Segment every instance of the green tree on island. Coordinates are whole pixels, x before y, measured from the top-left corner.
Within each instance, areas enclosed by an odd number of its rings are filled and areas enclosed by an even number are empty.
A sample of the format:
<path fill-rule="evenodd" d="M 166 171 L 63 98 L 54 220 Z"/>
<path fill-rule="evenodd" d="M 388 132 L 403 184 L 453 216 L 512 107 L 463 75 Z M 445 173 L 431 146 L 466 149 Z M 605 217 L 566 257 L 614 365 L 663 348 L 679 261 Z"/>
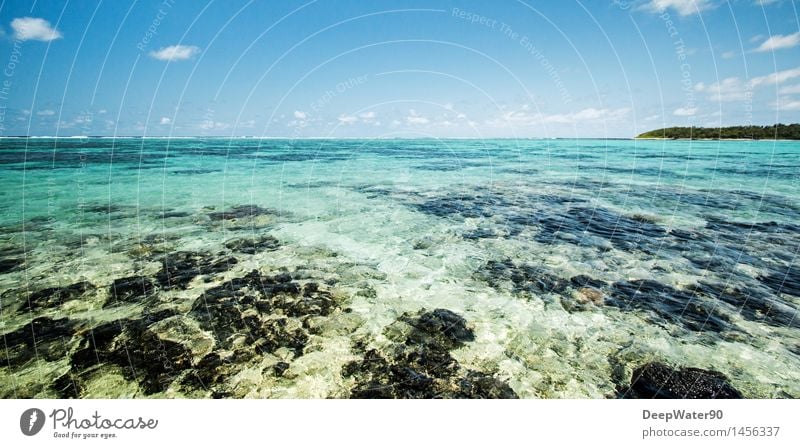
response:
<path fill-rule="evenodd" d="M 738 139 L 769 140 L 781 139 L 790 140 L 796 140 L 800 139 L 800 124 L 777 124 L 768 126 L 735 126 L 715 128 L 689 127 L 672 127 L 659 129 L 646 132 L 639 135 L 635 138 L 685 139 Z"/>

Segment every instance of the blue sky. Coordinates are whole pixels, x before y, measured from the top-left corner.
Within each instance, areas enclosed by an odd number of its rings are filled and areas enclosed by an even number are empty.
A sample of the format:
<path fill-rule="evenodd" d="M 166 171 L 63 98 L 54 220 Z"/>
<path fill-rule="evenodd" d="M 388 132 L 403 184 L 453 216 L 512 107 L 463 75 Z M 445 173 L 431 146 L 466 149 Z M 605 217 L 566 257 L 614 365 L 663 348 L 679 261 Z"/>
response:
<path fill-rule="evenodd" d="M 219 0 L 208 3 L 184 0 L 136 1 L 0 1 L 0 132 L 4 135 L 197 135 L 290 137 L 628 137 L 652 128 L 676 125 L 716 126 L 800 121 L 800 5 L 790 0 L 731 0 L 391 1 L 273 1 Z"/>

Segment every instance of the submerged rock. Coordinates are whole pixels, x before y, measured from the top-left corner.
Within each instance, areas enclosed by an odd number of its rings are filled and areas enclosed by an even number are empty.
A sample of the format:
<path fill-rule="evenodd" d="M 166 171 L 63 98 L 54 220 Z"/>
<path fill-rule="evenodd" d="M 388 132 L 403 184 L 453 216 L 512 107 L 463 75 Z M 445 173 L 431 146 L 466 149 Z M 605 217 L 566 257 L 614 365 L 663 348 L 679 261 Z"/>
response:
<path fill-rule="evenodd" d="M 287 272 L 273 276 L 263 275 L 256 271 L 252 271 L 244 277 L 230 280 L 222 285 L 209 290 L 196 300 L 192 307 L 191 315 L 197 319 L 203 328 L 213 333 L 221 347 L 230 347 L 234 339 L 241 334 L 254 347 L 261 351 L 271 352 L 281 347 L 291 348 L 297 355 L 301 354 L 308 338 L 307 333 L 303 328 L 305 321 L 311 317 L 328 315 L 337 307 L 329 292 L 320 289 L 316 283 L 309 283 L 303 286 L 293 280 Z"/>
<path fill-rule="evenodd" d="M 218 372 L 219 369 L 224 363 L 219 353 L 210 353 L 200 360 L 183 380 L 183 384 L 203 389 L 208 389 L 222 377 Z"/>
<path fill-rule="evenodd" d="M 657 240 L 666 236 L 666 229 L 655 223 L 635 217 L 630 218 L 606 209 L 600 208 L 574 207 L 559 215 L 545 215 L 536 221 L 540 229 L 536 239 L 542 243 L 551 243 L 555 240 L 560 240 L 571 243 L 577 242 L 582 245 L 597 245 L 585 236 L 599 237 L 608 241 L 617 249 L 629 251 L 638 250 L 650 253 L 658 246 Z"/>
<path fill-rule="evenodd" d="M 182 344 L 161 338 L 148 327 L 176 314 L 169 310 L 146 316 L 139 319 L 110 322 L 91 329 L 84 337 L 79 349 L 72 355 L 71 362 L 72 368 L 69 377 L 61 380 L 62 386 L 68 381 L 73 382 L 72 387 L 79 392 L 82 388 L 81 383 L 86 376 L 107 364 L 115 365 L 121 370 L 124 377 L 130 380 L 137 381 L 146 395 L 166 390 L 173 381 L 182 375 L 185 370 L 191 367 L 193 356 L 192 351 Z"/>
<path fill-rule="evenodd" d="M 691 288 L 695 293 L 714 299 L 720 300 L 732 306 L 743 318 L 753 321 L 775 326 L 786 326 L 800 329 L 800 315 L 797 309 L 772 294 L 768 294 L 752 288 L 728 286 L 706 282 L 700 282 Z"/>
<path fill-rule="evenodd" d="M 20 258 L 5 258 L 0 260 L 0 274 L 8 273 L 19 269 L 25 264 L 25 260 Z"/>
<path fill-rule="evenodd" d="M 112 306 L 117 304 L 135 302 L 154 293 L 155 287 L 154 283 L 149 278 L 140 276 L 133 276 L 114 280 L 109 289 L 109 299 L 104 307 Z"/>
<path fill-rule="evenodd" d="M 459 390 L 456 394 L 456 398 L 481 398 L 504 399 L 513 399 L 518 398 L 517 394 L 513 391 L 508 384 L 492 376 L 481 372 L 473 371 L 468 371 L 466 375 L 459 381 Z"/>
<path fill-rule="evenodd" d="M 576 288 L 587 287 L 600 290 L 606 287 L 607 283 L 604 281 L 592 278 L 586 275 L 580 275 L 576 276 L 573 276 L 570 280 L 571 285 Z"/>
<path fill-rule="evenodd" d="M 94 285 L 86 281 L 82 281 L 63 287 L 56 287 L 46 288 L 33 293 L 29 297 L 30 310 L 36 310 L 44 308 L 50 308 L 59 306 L 64 303 L 71 300 L 75 300 L 94 288 Z"/>
<path fill-rule="evenodd" d="M 497 288 L 502 288 L 505 283 L 510 283 L 514 293 L 544 294 L 551 293 L 561 294 L 570 286 L 568 281 L 553 274 L 540 267 L 527 264 L 517 264 L 509 259 L 501 261 L 489 260 L 477 274 L 478 278 L 485 281 L 491 286 Z"/>
<path fill-rule="evenodd" d="M 355 379 L 356 384 L 351 391 L 351 398 L 517 398 L 515 394 L 507 384 L 489 374 L 469 370 L 465 372 L 449 351 L 462 346 L 467 342 L 474 340 L 474 334 L 462 317 L 451 311 L 443 309 L 437 309 L 431 312 L 423 310 L 415 316 L 405 314 L 397 321 L 410 327 L 404 342 L 396 345 L 384 355 L 373 349 L 366 352 L 361 360 L 346 364 L 341 371 L 343 376 Z"/>
<path fill-rule="evenodd" d="M 277 250 L 280 246 L 279 240 L 269 235 L 263 235 L 261 236 L 256 236 L 231 240 L 225 243 L 225 246 L 232 251 L 248 254 L 254 254 L 266 251 L 272 251 Z"/>
<path fill-rule="evenodd" d="M 184 218 L 192 216 L 190 212 L 171 210 L 166 210 L 156 214 L 156 218 L 160 219 L 179 218 Z"/>
<path fill-rule="evenodd" d="M 743 398 L 740 392 L 730 385 L 727 378 L 719 372 L 694 368 L 674 369 L 664 364 L 655 362 L 646 364 L 634 370 L 631 380 L 630 389 L 623 395 L 628 398 L 692 399 L 710 399 Z"/>
<path fill-rule="evenodd" d="M 213 212 L 208 214 L 209 218 L 213 220 L 230 220 L 246 218 L 251 218 L 263 215 L 278 215 L 277 211 L 273 209 L 263 208 L 256 205 L 240 205 L 221 212 Z"/>
<path fill-rule="evenodd" d="M 472 329 L 468 328 L 465 319 L 453 312 L 445 309 L 436 309 L 431 312 L 425 312 L 415 319 L 404 315 L 401 319 L 412 326 L 414 329 L 408 337 L 408 343 L 413 344 L 428 345 L 437 344 L 448 349 L 452 349 L 474 340 L 474 334 Z"/>
<path fill-rule="evenodd" d="M 273 372 L 274 372 L 276 376 L 281 376 L 289 369 L 290 365 L 289 363 L 280 361 L 273 366 Z"/>
<path fill-rule="evenodd" d="M 218 258 L 205 254 L 190 252 L 176 252 L 164 256 L 162 260 L 162 268 L 156 275 L 156 279 L 159 285 L 165 289 L 185 289 L 192 280 L 201 275 L 211 275 L 227 271 L 231 266 L 237 263 L 236 257 L 228 257 Z"/>
<path fill-rule="evenodd" d="M 680 325 L 691 331 L 703 331 L 720 332 L 733 328 L 727 317 L 719 312 L 719 308 L 702 300 L 690 292 L 679 290 L 652 280 L 634 280 L 614 283 L 610 297 L 606 298 L 605 303 L 625 311 L 640 310 L 649 311 L 665 321 Z"/>
<path fill-rule="evenodd" d="M 46 361 L 54 361 L 67 356 L 71 346 L 70 342 L 77 328 L 77 322 L 66 318 L 54 319 L 47 317 L 39 317 L 34 319 L 29 323 L 12 332 L 6 334 L 2 336 L 5 345 L 4 364 L 12 366 L 21 366 L 35 359 L 42 359 Z"/>
<path fill-rule="evenodd" d="M 793 265 L 773 269 L 771 273 L 758 278 L 761 282 L 778 293 L 782 293 L 800 297 L 800 267 Z"/>

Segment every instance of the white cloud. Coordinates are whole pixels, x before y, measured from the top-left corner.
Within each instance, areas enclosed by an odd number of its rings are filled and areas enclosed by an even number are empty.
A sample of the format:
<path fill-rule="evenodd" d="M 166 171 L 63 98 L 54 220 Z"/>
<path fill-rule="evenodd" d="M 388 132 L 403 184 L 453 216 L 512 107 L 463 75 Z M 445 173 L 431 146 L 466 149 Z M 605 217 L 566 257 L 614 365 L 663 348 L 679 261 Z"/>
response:
<path fill-rule="evenodd" d="M 306 112 L 297 110 L 292 113 L 294 118 L 294 119 L 288 122 L 287 127 L 302 128 L 308 127 L 309 124 L 307 120 L 308 116 Z M 280 118 L 285 117 L 282 114 Z"/>
<path fill-rule="evenodd" d="M 576 112 L 552 114 L 535 113 L 530 113 L 524 110 L 504 112 L 500 118 L 487 121 L 489 125 L 502 127 L 510 125 L 562 124 L 579 124 L 589 122 L 603 122 L 623 120 L 630 112 L 630 108 L 607 109 L 587 108 Z"/>
<path fill-rule="evenodd" d="M 800 83 L 795 85 L 782 87 L 779 89 L 779 93 L 782 94 L 800 94 Z"/>
<path fill-rule="evenodd" d="M 724 59 L 731 59 L 735 57 L 737 53 L 733 51 L 725 51 L 727 52 L 723 52 L 721 56 Z"/>
<path fill-rule="evenodd" d="M 797 68 L 785 70 L 773 73 L 768 75 L 752 78 L 751 83 L 753 86 L 757 86 L 773 84 L 780 84 L 788 80 L 793 78 L 800 77 L 800 67 Z"/>
<path fill-rule="evenodd" d="M 409 110 L 409 115 L 405 119 L 407 124 L 412 125 L 424 125 L 429 123 L 430 121 L 429 119 L 417 113 L 414 109 Z"/>
<path fill-rule="evenodd" d="M 781 1 L 782 0 L 754 0 L 754 2 L 755 4 L 764 6 L 766 5 L 775 4 Z"/>
<path fill-rule="evenodd" d="M 171 119 L 167 117 L 161 117 L 159 125 L 167 125 L 171 124 Z"/>
<path fill-rule="evenodd" d="M 800 110 L 800 100 L 797 100 L 790 98 L 783 97 L 785 98 L 780 98 L 778 102 L 773 104 L 776 109 L 780 111 L 796 111 Z"/>
<path fill-rule="evenodd" d="M 800 32 L 787 35 L 776 35 L 772 36 L 762 43 L 755 51 L 758 52 L 765 52 L 794 47 L 800 44 Z"/>
<path fill-rule="evenodd" d="M 431 121 L 429 119 L 425 117 L 413 116 L 407 116 L 406 119 L 407 123 L 413 125 L 422 125 L 427 124 Z"/>
<path fill-rule="evenodd" d="M 350 115 L 341 115 L 338 119 L 338 121 L 342 124 L 346 125 L 350 125 L 354 124 L 358 122 L 358 118 L 354 116 Z"/>
<path fill-rule="evenodd" d="M 47 109 L 43 110 L 37 111 L 37 115 L 42 116 L 51 116 L 55 115 L 55 112 L 53 110 L 49 109 Z"/>
<path fill-rule="evenodd" d="M 650 0 L 646 7 L 648 9 L 654 12 L 660 12 L 670 8 L 683 16 L 688 16 L 699 12 L 708 9 L 713 6 L 712 0 Z"/>
<path fill-rule="evenodd" d="M 739 78 L 733 77 L 721 80 L 723 81 L 707 85 L 701 82 L 695 85 L 695 91 L 706 93 L 708 94 L 708 99 L 714 101 L 743 101 L 747 99 L 749 94 L 748 88 L 745 85 Z"/>
<path fill-rule="evenodd" d="M 15 38 L 23 41 L 27 40 L 50 41 L 62 38 L 62 34 L 51 26 L 49 22 L 40 18 L 22 17 L 13 19 L 11 23 Z"/>
<path fill-rule="evenodd" d="M 368 112 L 362 113 L 358 115 L 358 116 L 363 123 L 377 125 L 380 123 L 376 121 L 376 114 L 373 110 Z"/>
<path fill-rule="evenodd" d="M 157 60 L 168 61 L 177 61 L 190 59 L 200 52 L 200 48 L 196 46 L 174 45 L 159 49 L 156 51 L 150 52 L 150 56 Z"/>
<path fill-rule="evenodd" d="M 208 119 L 200 123 L 199 128 L 203 130 L 224 130 L 229 128 L 230 126 L 228 123 L 218 122 Z"/>
<path fill-rule="evenodd" d="M 685 117 L 690 116 L 694 116 L 697 112 L 697 107 L 685 108 L 682 107 L 677 109 L 673 111 L 673 115 L 677 116 L 681 116 Z"/>
<path fill-rule="evenodd" d="M 763 39 L 764 37 L 763 35 L 759 34 L 750 38 L 749 41 L 750 43 L 754 43 L 759 41 Z"/>
<path fill-rule="evenodd" d="M 736 77 L 727 78 L 719 82 L 708 85 L 701 82 L 695 85 L 695 91 L 706 93 L 708 94 L 708 99 L 715 101 L 745 101 L 752 97 L 754 89 L 766 86 L 777 85 L 794 78 L 800 77 L 800 67 L 752 78 L 748 83 Z M 792 93 L 791 89 L 798 86 L 790 86 L 787 91 L 782 93 Z"/>
<path fill-rule="evenodd" d="M 601 109 L 591 108 L 587 108 L 577 112 L 565 114 L 544 115 L 540 114 L 534 115 L 541 121 L 548 123 L 578 124 L 589 121 L 603 121 L 618 120 L 627 115 L 630 109 L 626 108 L 612 109 L 605 108 Z"/>

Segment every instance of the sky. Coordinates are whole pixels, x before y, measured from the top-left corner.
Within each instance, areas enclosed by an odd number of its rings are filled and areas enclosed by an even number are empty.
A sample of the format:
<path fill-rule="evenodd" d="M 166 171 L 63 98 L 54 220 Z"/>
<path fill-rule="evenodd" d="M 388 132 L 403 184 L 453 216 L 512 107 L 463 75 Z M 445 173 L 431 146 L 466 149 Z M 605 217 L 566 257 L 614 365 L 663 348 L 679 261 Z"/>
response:
<path fill-rule="evenodd" d="M 714 126 L 800 122 L 800 2 L 789 0 L 505 0 L 491 1 L 219 0 L 207 2 L 183 0 L 96 1 L 0 0 L 0 135 L 219 136 L 370 138 L 475 138 L 630 137 L 647 130 L 670 126 Z"/>

